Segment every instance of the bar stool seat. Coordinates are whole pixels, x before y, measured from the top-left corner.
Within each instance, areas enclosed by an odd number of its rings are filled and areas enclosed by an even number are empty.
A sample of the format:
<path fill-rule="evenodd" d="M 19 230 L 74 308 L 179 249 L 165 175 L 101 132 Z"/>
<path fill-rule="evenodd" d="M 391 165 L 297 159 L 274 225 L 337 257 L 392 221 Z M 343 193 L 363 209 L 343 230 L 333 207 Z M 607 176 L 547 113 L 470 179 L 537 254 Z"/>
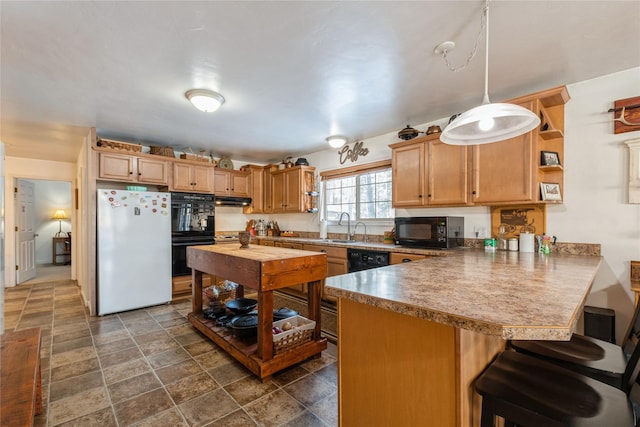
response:
<path fill-rule="evenodd" d="M 588 427 L 634 427 L 634 414 L 632 405 L 626 393 L 609 385 L 541 359 L 512 351 L 505 351 L 480 375 L 475 384 L 476 390 L 482 397 L 482 410 L 481 427 L 495 427 L 495 416 L 500 416 L 507 421 L 505 425 L 516 425 L 524 427 L 563 426 Z"/>
<path fill-rule="evenodd" d="M 543 359 L 557 364 L 613 386 L 628 394 L 632 385 L 629 379 L 632 374 L 633 366 L 629 366 L 628 354 L 634 352 L 639 343 L 638 336 L 640 325 L 636 324 L 640 321 L 640 305 L 635 310 L 622 347 L 600 339 L 577 334 L 573 334 L 569 341 L 519 340 L 510 341 L 509 345 L 518 352 Z"/>

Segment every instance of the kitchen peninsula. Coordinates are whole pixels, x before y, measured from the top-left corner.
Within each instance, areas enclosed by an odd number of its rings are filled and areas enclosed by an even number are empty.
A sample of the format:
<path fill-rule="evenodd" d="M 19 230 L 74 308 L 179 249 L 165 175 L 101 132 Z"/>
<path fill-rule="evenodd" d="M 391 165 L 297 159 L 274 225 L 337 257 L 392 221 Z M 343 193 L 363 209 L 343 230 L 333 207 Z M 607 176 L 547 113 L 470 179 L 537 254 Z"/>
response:
<path fill-rule="evenodd" d="M 320 300 L 322 289 L 322 280 L 327 276 L 327 265 L 326 254 L 316 252 L 252 245 L 245 248 L 237 244 L 191 246 L 187 248 L 187 264 L 192 270 L 193 283 L 192 296 L 193 311 L 188 316 L 190 323 L 261 379 L 265 380 L 276 372 L 310 357 L 318 355 L 327 348 L 327 339 L 321 337 Z M 231 334 L 226 328 L 216 325 L 214 320 L 206 319 L 202 313 L 202 278 L 204 272 L 238 283 L 237 297 L 243 297 L 245 287 L 257 291 L 258 315 L 257 341 L 251 340 L 246 341 Z M 272 331 L 273 311 L 273 290 L 307 282 L 308 296 L 308 317 L 316 322 L 310 341 L 303 342 L 294 348 L 275 355 Z"/>
<path fill-rule="evenodd" d="M 601 261 L 600 256 L 542 255 L 537 253 L 489 252 L 467 249 L 444 256 L 327 278 L 324 292 L 338 299 L 338 317 L 339 409 L 340 425 L 382 425 L 479 426 L 480 398 L 473 390 L 473 380 L 504 347 L 507 339 L 568 340 L 575 329 L 583 306 Z"/>

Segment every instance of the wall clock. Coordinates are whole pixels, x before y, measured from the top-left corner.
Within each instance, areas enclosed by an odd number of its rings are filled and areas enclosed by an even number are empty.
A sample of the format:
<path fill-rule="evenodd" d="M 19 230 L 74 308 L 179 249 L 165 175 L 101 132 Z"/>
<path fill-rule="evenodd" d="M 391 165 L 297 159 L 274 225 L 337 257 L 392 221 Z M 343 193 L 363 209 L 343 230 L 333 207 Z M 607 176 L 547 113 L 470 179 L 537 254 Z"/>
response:
<path fill-rule="evenodd" d="M 234 169 L 234 166 L 230 158 L 226 157 L 221 157 L 219 161 L 218 162 L 218 167 L 224 169 Z"/>

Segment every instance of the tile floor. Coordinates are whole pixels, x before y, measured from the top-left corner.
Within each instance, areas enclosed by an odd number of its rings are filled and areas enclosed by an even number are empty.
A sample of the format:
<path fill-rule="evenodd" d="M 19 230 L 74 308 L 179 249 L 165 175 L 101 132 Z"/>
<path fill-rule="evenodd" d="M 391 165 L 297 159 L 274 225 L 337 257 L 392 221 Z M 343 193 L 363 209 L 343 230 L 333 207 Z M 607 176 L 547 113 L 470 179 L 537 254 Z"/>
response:
<path fill-rule="evenodd" d="M 263 383 L 214 344 L 192 328 L 185 318 L 191 310 L 189 301 L 143 309 L 101 317 L 90 317 L 84 308 L 75 281 L 67 281 L 19 286 L 5 290 L 5 330 L 15 330 L 38 326 L 42 328 L 42 371 L 45 412 L 36 418 L 36 426 L 268 426 L 337 426 L 337 374 L 335 346 L 331 345 L 318 359 L 310 359 L 273 376 L 272 380 Z"/>

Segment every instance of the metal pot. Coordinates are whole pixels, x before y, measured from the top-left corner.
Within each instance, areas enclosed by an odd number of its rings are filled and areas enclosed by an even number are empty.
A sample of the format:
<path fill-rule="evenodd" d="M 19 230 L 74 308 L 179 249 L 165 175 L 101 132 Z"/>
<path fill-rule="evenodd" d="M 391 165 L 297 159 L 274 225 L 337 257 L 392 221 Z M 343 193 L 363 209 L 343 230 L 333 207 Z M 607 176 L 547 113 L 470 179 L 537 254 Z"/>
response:
<path fill-rule="evenodd" d="M 440 126 L 436 125 L 432 125 L 434 126 L 429 126 L 426 132 L 426 135 L 429 135 L 437 133 L 441 133 L 441 129 Z"/>
<path fill-rule="evenodd" d="M 257 330 L 258 318 L 257 314 L 246 314 L 242 315 L 236 316 L 230 320 L 229 326 L 232 330 L 235 336 L 239 338 L 246 338 L 253 337 L 257 335 Z"/>
<path fill-rule="evenodd" d="M 421 132 L 415 129 L 410 127 L 408 124 L 405 128 L 398 132 L 398 137 L 401 139 L 405 140 L 409 140 L 414 138 L 418 136 Z"/>
<path fill-rule="evenodd" d="M 273 321 L 278 321 L 287 318 L 291 317 L 296 316 L 299 314 L 297 311 L 290 309 L 286 307 L 283 307 L 277 310 L 274 310 L 273 317 Z"/>

